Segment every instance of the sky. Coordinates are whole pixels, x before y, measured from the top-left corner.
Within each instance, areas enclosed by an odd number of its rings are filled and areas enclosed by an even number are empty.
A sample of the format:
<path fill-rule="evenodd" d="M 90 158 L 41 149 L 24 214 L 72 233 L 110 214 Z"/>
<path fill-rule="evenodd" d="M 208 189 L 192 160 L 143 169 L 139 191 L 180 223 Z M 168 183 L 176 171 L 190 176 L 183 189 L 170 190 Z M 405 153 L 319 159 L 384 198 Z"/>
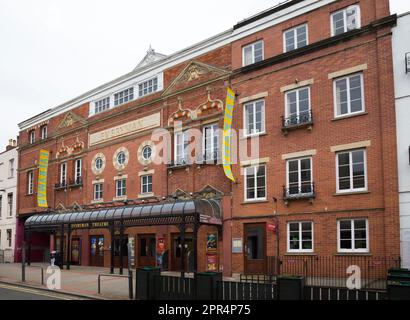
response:
<path fill-rule="evenodd" d="M 159 53 L 170 54 L 231 28 L 236 23 L 250 16 L 277 4 L 279 0 L 254 0 L 250 1 L 226 0 L 183 0 L 173 1 L 165 0 L 147 1 L 125 0 L 0 0 L 0 152 L 5 148 L 9 139 L 16 138 L 18 131 L 18 123 L 42 112 L 59 105 L 89 90 L 131 71 L 145 55 L 150 45 Z M 391 0 L 391 13 L 402 13 L 410 11 L 410 0 Z"/>

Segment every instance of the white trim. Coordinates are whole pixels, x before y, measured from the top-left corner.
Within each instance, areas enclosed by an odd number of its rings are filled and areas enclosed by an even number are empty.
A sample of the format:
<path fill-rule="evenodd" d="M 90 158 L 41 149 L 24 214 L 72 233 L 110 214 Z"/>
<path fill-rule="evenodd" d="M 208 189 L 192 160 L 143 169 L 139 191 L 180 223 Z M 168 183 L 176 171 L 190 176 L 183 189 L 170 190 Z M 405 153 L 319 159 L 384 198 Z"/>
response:
<path fill-rule="evenodd" d="M 267 168 L 266 164 L 258 164 L 260 165 L 256 165 L 245 167 L 244 169 L 245 171 L 243 177 L 244 175 L 244 198 L 245 202 L 263 201 L 267 199 L 267 191 L 268 193 L 267 186 Z M 265 197 L 262 197 L 258 198 L 257 195 L 257 168 L 262 166 L 265 167 Z M 247 174 L 246 170 L 250 168 L 254 169 L 253 170 L 254 179 L 255 187 L 254 192 L 255 190 L 255 197 L 253 198 L 247 198 Z"/>
<path fill-rule="evenodd" d="M 60 164 L 60 183 L 62 186 L 64 181 L 65 183 L 66 186 L 68 184 L 67 179 L 67 172 L 68 167 L 67 162 L 64 162 Z M 64 171 L 63 169 L 64 167 Z"/>
<path fill-rule="evenodd" d="M 300 102 L 299 100 L 300 90 L 308 89 L 308 101 L 309 107 L 307 111 L 311 111 L 311 93 L 310 86 L 302 86 L 286 92 L 285 93 L 285 118 L 288 118 L 290 115 L 288 104 L 288 94 L 294 93 L 295 91 L 296 95 L 296 110 L 297 108 L 296 116 L 298 116 L 301 114 L 300 109 Z"/>
<path fill-rule="evenodd" d="M 313 253 L 314 251 L 314 222 L 312 221 L 288 221 L 287 224 L 287 252 L 290 253 Z M 310 223 L 311 225 L 311 230 L 312 238 L 311 236 L 312 249 L 302 249 L 302 243 L 303 245 L 302 236 L 302 224 L 304 223 Z M 299 243 L 300 249 L 290 249 L 290 224 L 293 224 L 291 223 L 296 224 L 296 222 L 299 226 Z"/>
<path fill-rule="evenodd" d="M 310 185 L 312 185 L 313 181 L 313 162 L 312 157 L 308 156 L 308 157 L 295 158 L 286 160 L 286 188 L 290 189 L 289 188 L 289 162 L 292 161 L 298 161 L 298 188 L 301 188 L 302 184 L 302 180 L 301 173 L 302 172 L 301 167 L 301 160 L 305 160 L 309 159 L 310 161 Z M 313 190 L 309 193 L 301 193 L 295 195 L 310 194 L 314 191 Z"/>
<path fill-rule="evenodd" d="M 279 24 L 286 21 L 337 1 L 338 0 L 307 0 L 293 5 L 235 30 L 232 28 L 177 52 L 163 59 L 141 68 L 135 70 L 81 95 L 43 113 L 19 123 L 20 130 L 25 130 L 35 125 L 40 122 L 64 113 L 83 104 L 94 100 L 106 95 L 108 91 L 114 91 L 113 88 L 126 87 L 131 83 L 138 82 L 153 76 L 181 63 L 187 61 L 228 44 L 246 37 L 250 35 Z"/>
<path fill-rule="evenodd" d="M 153 175 L 151 174 L 140 175 L 140 195 L 145 195 L 154 193 L 153 192 Z M 145 186 L 149 186 L 147 185 L 151 184 L 151 191 L 147 192 L 143 192 L 144 185 L 143 180 L 145 178 L 149 178 L 147 177 L 151 177 L 151 183 L 146 183 Z"/>
<path fill-rule="evenodd" d="M 338 219 L 337 222 L 337 249 L 339 253 L 368 253 L 370 252 L 370 248 L 369 227 L 369 223 L 368 218 L 351 218 L 349 219 Z M 366 248 L 364 249 L 341 249 L 340 224 L 341 221 L 351 221 L 351 228 L 352 238 L 351 236 L 352 244 L 352 248 L 354 245 L 355 236 L 354 233 L 354 227 L 353 222 L 356 220 L 365 220 L 366 224 Z"/>
<path fill-rule="evenodd" d="M 99 201 L 103 200 L 104 196 L 104 181 L 95 181 L 97 182 L 93 182 L 93 201 Z M 97 185 L 101 185 L 102 187 L 100 191 L 99 192 L 101 193 L 102 197 L 100 198 L 96 198 L 96 187 Z"/>
<path fill-rule="evenodd" d="M 344 8 L 330 13 L 330 15 L 331 37 L 335 36 L 335 33 L 333 21 L 333 16 L 338 13 L 343 12 L 344 29 L 344 33 L 348 32 L 350 30 L 347 30 L 347 16 L 346 14 L 348 9 L 354 7 L 356 7 L 357 11 L 357 24 L 355 29 L 360 29 L 361 27 L 361 13 L 360 6 L 356 4 L 355 4 Z"/>
<path fill-rule="evenodd" d="M 83 174 L 82 172 L 83 162 L 81 158 L 77 158 L 76 160 L 75 158 L 75 167 L 74 176 L 75 182 L 78 178 L 82 178 Z"/>
<path fill-rule="evenodd" d="M 368 184 L 367 163 L 367 151 L 364 147 L 360 149 L 352 150 L 346 150 L 338 152 L 335 153 L 336 159 L 336 193 L 339 194 L 361 192 L 368 191 Z M 356 188 L 356 189 L 352 187 L 353 183 L 352 157 L 352 152 L 359 151 L 363 151 L 364 169 L 364 177 L 365 187 L 363 188 Z M 339 164 L 338 155 L 344 153 L 349 153 L 349 166 L 350 178 L 349 176 L 350 182 L 350 188 L 348 189 L 339 190 Z"/>
<path fill-rule="evenodd" d="M 244 104 L 243 107 L 243 129 L 244 127 L 243 133 L 245 138 L 256 136 L 258 136 L 266 133 L 266 125 L 265 120 L 266 104 L 265 99 L 258 99 L 260 100 L 255 100 Z M 252 105 L 253 109 L 253 113 L 254 111 L 255 113 L 256 103 L 263 102 L 262 108 L 261 131 L 259 132 L 249 134 L 248 131 L 248 120 L 246 114 L 246 107 Z M 256 117 L 254 116 L 254 125 L 256 122 Z"/>
<path fill-rule="evenodd" d="M 333 79 L 333 87 L 334 109 L 334 118 L 337 119 L 357 114 L 361 114 L 365 112 L 366 108 L 365 105 L 365 101 L 364 82 L 363 73 L 354 73 L 356 74 L 351 74 L 347 76 L 342 77 Z M 358 111 L 352 112 L 351 113 L 350 86 L 350 78 L 360 75 L 361 91 L 362 105 L 362 109 Z M 338 115 L 337 110 L 338 105 L 337 103 L 336 82 L 341 80 L 346 80 L 347 94 L 348 111 L 347 113 Z"/>
<path fill-rule="evenodd" d="M 204 160 L 205 158 L 205 161 L 212 160 L 217 160 L 218 156 L 220 153 L 220 133 L 219 124 L 218 122 L 214 122 L 203 126 L 202 131 L 202 155 Z M 211 148 L 208 148 L 211 150 L 212 154 L 212 158 L 208 159 L 206 156 L 206 129 L 208 128 L 214 128 L 210 131 L 212 132 L 210 140 L 211 140 Z M 215 146 L 214 140 L 216 136 L 217 140 L 217 145 Z M 214 153 L 214 152 L 216 148 L 217 155 L 215 158 Z"/>
<path fill-rule="evenodd" d="M 262 39 L 243 46 L 242 49 L 242 64 L 243 68 L 245 66 L 251 65 L 255 63 L 255 46 L 260 43 L 262 44 L 262 62 L 264 59 L 264 43 L 263 39 Z M 252 52 L 252 58 L 250 63 L 246 64 L 245 61 L 245 49 L 250 48 L 251 46 Z"/>
<path fill-rule="evenodd" d="M 28 187 L 27 194 L 29 195 L 33 195 L 34 193 L 34 172 L 35 171 L 31 170 L 29 171 L 28 172 Z"/>
<path fill-rule="evenodd" d="M 296 30 L 301 27 L 305 26 L 306 30 L 306 44 L 305 46 L 309 45 L 309 38 L 308 27 L 308 23 L 304 23 L 299 25 L 283 31 L 282 33 L 283 35 L 283 53 L 289 52 L 297 49 L 302 47 L 298 47 L 297 44 L 298 43 Z M 291 31 L 292 31 L 293 31 L 294 35 L 294 42 L 295 48 L 289 51 L 286 50 L 286 39 L 285 34 Z"/>

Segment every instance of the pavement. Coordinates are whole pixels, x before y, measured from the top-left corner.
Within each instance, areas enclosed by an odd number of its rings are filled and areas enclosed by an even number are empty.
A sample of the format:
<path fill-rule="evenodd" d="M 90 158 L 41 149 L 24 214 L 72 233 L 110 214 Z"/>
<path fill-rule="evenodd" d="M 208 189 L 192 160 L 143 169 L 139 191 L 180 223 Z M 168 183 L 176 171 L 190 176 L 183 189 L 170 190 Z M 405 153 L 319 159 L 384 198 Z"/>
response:
<path fill-rule="evenodd" d="M 0 282 L 0 301 L 8 300 L 6 301 L 15 300 L 74 300 L 82 300 L 78 297 L 54 292 L 47 292 L 44 290 L 42 290 L 15 285 L 1 284 Z"/>

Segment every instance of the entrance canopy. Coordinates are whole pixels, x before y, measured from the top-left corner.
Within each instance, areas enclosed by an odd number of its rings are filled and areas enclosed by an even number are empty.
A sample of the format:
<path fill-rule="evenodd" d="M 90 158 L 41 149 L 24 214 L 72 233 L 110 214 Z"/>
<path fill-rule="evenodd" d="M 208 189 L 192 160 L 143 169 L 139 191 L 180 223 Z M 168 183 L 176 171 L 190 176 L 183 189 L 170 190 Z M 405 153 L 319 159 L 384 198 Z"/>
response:
<path fill-rule="evenodd" d="M 25 225 L 25 229 L 35 229 L 52 230 L 64 226 L 73 229 L 85 229 L 107 227 L 111 224 L 121 224 L 126 227 L 131 226 L 163 225 L 196 224 L 222 225 L 221 214 L 221 208 L 218 201 L 211 199 L 190 199 L 188 200 L 179 200 L 154 204 L 139 205 L 116 207 L 102 208 L 90 211 L 76 211 L 64 213 L 40 214 L 33 215 L 26 220 Z"/>

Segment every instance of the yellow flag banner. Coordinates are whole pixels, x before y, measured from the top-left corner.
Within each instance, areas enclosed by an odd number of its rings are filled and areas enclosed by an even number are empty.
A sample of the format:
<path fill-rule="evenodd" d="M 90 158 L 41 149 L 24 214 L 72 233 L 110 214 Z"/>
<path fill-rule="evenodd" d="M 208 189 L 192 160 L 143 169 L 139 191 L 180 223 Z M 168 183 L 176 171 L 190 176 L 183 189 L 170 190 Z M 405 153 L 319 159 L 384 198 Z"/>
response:
<path fill-rule="evenodd" d="M 48 171 L 49 155 L 49 151 L 45 150 L 40 150 L 39 167 L 38 188 L 37 199 L 38 207 L 45 208 L 49 207 L 48 206 L 47 199 L 47 177 Z"/>
<path fill-rule="evenodd" d="M 223 136 L 223 146 L 222 150 L 223 156 L 223 168 L 226 176 L 235 183 L 235 179 L 232 172 L 231 165 L 231 134 L 233 114 L 235 98 L 235 94 L 229 86 L 227 89 L 227 93 L 225 111 L 224 121 Z"/>

